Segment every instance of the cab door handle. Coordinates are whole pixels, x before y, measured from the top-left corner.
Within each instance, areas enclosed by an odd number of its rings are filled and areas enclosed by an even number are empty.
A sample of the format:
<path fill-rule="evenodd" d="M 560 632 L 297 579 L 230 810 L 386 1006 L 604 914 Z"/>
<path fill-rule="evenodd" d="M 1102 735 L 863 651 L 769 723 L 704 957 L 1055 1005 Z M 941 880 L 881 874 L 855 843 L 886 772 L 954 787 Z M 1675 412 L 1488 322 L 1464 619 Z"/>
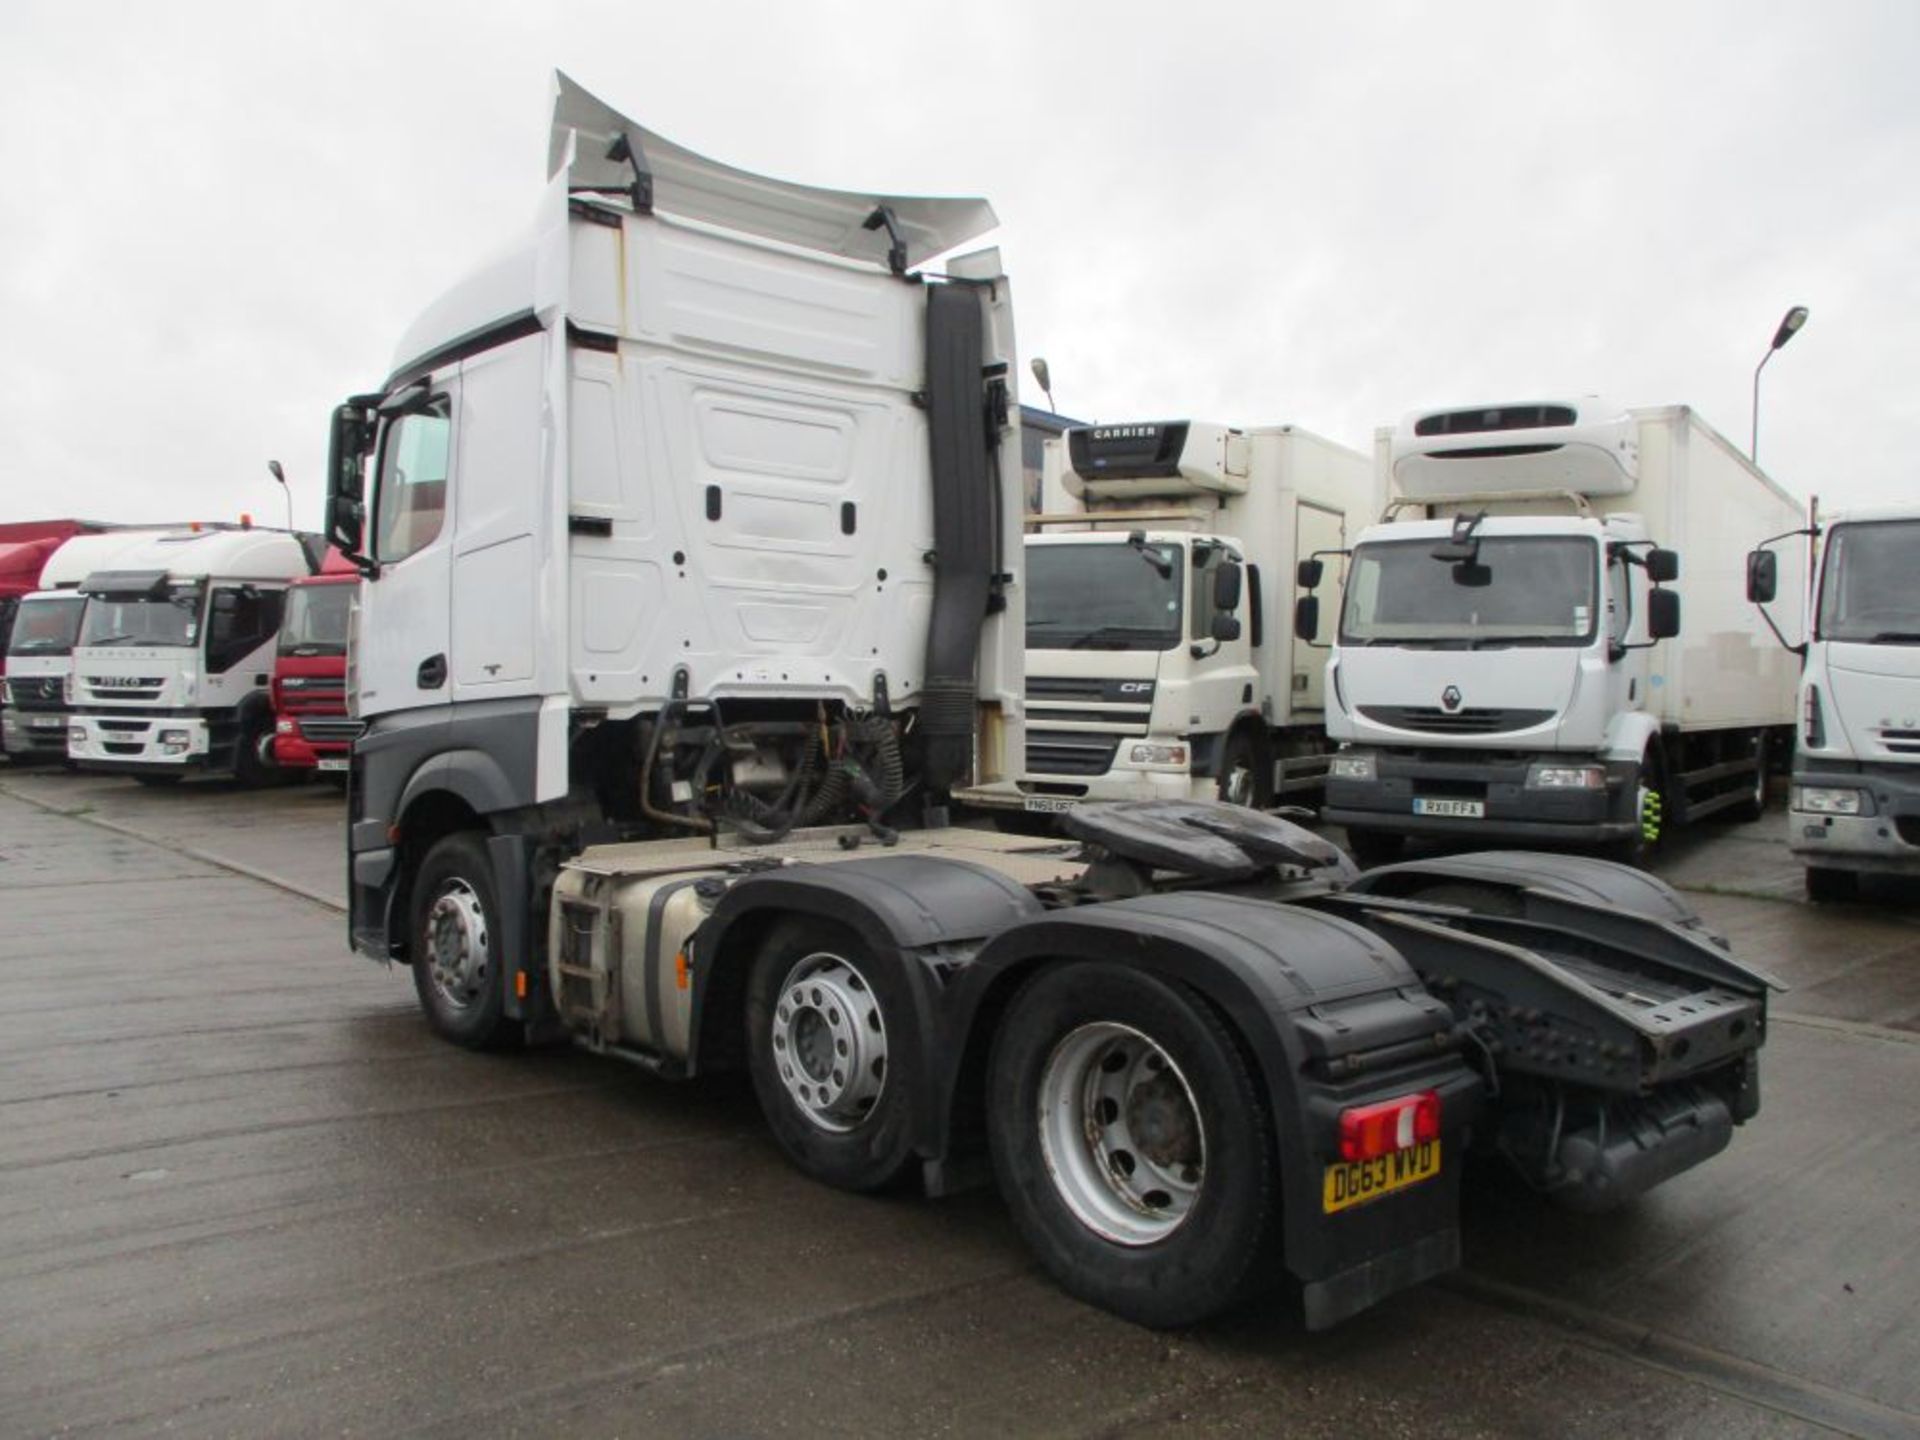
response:
<path fill-rule="evenodd" d="M 417 684 L 419 688 L 431 690 L 443 686 L 447 678 L 447 663 L 445 654 L 437 654 L 420 663 L 417 673 Z"/>

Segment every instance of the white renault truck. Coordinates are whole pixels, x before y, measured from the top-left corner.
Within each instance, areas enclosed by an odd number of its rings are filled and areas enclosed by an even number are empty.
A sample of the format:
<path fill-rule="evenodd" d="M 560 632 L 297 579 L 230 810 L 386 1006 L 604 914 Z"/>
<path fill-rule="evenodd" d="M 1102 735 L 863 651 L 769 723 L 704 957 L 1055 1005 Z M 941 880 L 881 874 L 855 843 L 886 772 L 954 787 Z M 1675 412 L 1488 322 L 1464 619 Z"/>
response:
<path fill-rule="evenodd" d="M 204 527 L 154 536 L 119 551 L 78 583 L 87 603 L 72 654 L 67 758 L 82 770 L 128 774 L 146 784 L 165 785 L 196 772 L 234 775 L 244 784 L 264 784 L 273 774 L 258 752 L 262 738 L 273 733 L 269 684 L 287 585 L 313 568 L 311 538 L 268 529 Z"/>
<path fill-rule="evenodd" d="M 68 748 L 72 651 L 79 636 L 86 598 L 79 585 L 89 574 L 106 566 L 114 555 L 163 531 L 114 530 L 68 538 L 48 557 L 40 576 L 40 588 L 21 599 L 8 645 L 5 708 L 2 716 L 6 752 L 15 760 L 65 760 Z"/>
<path fill-rule="evenodd" d="M 1042 481 L 1048 512 L 1029 518 L 1025 555 L 1025 756 L 1018 778 L 964 792 L 965 803 L 988 810 L 1063 811 L 1083 801 L 1214 797 L 1263 809 L 1277 796 L 1318 788 L 1326 766 L 1322 662 L 1312 649 L 1295 643 L 1291 622 L 1297 562 L 1345 549 L 1347 531 L 1371 509 L 1373 482 L 1368 458 L 1293 425 L 1239 428 L 1184 420 L 1074 427 L 1048 446 Z"/>
<path fill-rule="evenodd" d="M 1822 518 L 1811 630 L 1802 644 L 1781 633 L 1781 640 L 1803 656 L 1789 818 L 1789 847 L 1804 865 L 1807 895 L 1817 903 L 1850 899 L 1862 873 L 1920 875 L 1920 506 L 1850 510 Z M 1793 597 L 1793 580 L 1782 576 L 1782 555 L 1791 562 L 1808 531 L 1778 537 L 1749 557 L 1748 599 L 1770 609 Z"/>
<path fill-rule="evenodd" d="M 353 652 L 362 733 L 349 770 L 349 934 L 360 953 L 408 965 L 430 1026 L 470 1048 L 562 1037 L 665 1078 L 746 1069 L 778 1145 L 809 1176 L 863 1192 L 913 1177 L 936 1195 L 994 1176 L 1025 1238 L 1071 1291 L 1147 1324 L 1185 1324 L 1292 1278 L 1313 1326 L 1329 1325 L 1459 1262 L 1459 1177 L 1470 1145 L 1509 1155 L 1530 1183 L 1587 1208 L 1617 1204 L 1714 1155 L 1755 1108 L 1767 989 L 1658 881 L 1583 858 L 1485 855 L 1358 876 L 1341 852 L 1281 819 L 1211 801 L 1087 805 L 1064 818 L 1080 845 L 940 825 L 952 789 L 1007 775 L 1021 747 L 1020 480 L 1010 288 L 991 250 L 946 258 L 994 222 L 985 203 L 806 188 L 721 166 L 647 131 L 562 78 L 555 106 L 548 187 L 523 245 L 452 290 L 406 333 L 387 381 L 335 411 L 328 527 L 364 573 Z M 1578 950 L 1579 978 L 1545 952 Z"/>
<path fill-rule="evenodd" d="M 1376 472 L 1386 499 L 1384 519 L 1360 533 L 1347 570 L 1328 670 L 1328 733 L 1342 743 L 1329 768 L 1324 818 L 1345 826 L 1356 855 L 1390 860 L 1408 836 L 1599 846 L 1634 860 L 1671 828 L 1721 811 L 1756 817 L 1765 805 L 1769 774 L 1791 743 L 1793 667 L 1739 595 L 1745 552 L 1760 540 L 1803 523 L 1804 508 L 1684 405 L 1630 410 L 1590 398 L 1418 412 L 1376 436 Z M 1318 632 L 1318 597 L 1303 603 L 1303 633 Z"/>

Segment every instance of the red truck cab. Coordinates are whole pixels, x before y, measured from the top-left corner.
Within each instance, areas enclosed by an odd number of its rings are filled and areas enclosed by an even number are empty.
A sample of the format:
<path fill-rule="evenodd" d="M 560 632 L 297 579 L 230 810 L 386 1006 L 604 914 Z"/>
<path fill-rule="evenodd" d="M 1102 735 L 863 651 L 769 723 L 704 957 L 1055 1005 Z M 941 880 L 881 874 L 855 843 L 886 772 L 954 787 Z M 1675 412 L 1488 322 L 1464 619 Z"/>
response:
<path fill-rule="evenodd" d="M 295 581 L 289 588 L 270 690 L 275 719 L 269 759 L 283 768 L 345 773 L 360 721 L 348 718 L 346 687 L 349 614 L 359 577 L 354 567 L 337 551 L 330 548 L 319 574 Z"/>

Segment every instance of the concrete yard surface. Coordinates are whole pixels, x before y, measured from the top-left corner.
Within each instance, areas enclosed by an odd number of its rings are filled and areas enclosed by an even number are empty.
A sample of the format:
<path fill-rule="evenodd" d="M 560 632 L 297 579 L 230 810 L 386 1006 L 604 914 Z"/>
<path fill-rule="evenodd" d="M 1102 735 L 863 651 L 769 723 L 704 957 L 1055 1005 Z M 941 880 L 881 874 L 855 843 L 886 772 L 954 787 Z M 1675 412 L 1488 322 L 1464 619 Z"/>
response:
<path fill-rule="evenodd" d="M 1146 1331 L 1066 1298 L 1036 1269 L 991 1190 L 944 1201 L 846 1196 L 806 1180 L 783 1162 L 742 1081 L 676 1085 L 566 1049 L 475 1056 L 434 1040 L 417 1014 L 409 975 L 349 955 L 337 903 L 342 871 L 339 794 L 317 786 L 249 794 L 211 783 L 149 793 L 126 781 L 12 772 L 0 777 L 0 972 L 10 997 L 0 1028 L 0 1433 L 782 1435 L 924 1434 L 1426 1436 L 1767 1436 L 1920 1434 L 1920 1118 L 1920 909 L 1899 900 L 1819 910 L 1797 902 L 1764 820 L 1681 850 L 1673 869 L 1737 953 L 1785 979 L 1763 1061 L 1764 1108 L 1724 1155 L 1611 1217 L 1565 1215 L 1489 1172 L 1468 1186 L 1465 1272 L 1396 1298 L 1328 1334 L 1306 1335 L 1287 1297 L 1178 1334 Z"/>

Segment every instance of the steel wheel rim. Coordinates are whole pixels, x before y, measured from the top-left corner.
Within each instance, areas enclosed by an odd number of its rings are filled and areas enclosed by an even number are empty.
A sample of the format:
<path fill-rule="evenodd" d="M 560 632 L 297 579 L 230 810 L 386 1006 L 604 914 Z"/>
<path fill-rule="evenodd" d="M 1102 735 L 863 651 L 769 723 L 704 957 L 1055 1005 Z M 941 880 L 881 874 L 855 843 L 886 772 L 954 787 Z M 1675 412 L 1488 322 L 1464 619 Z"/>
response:
<path fill-rule="evenodd" d="M 885 1089 L 888 1061 L 887 1034 L 880 1006 L 866 977 L 845 958 L 823 951 L 805 956 L 789 974 L 775 1003 L 771 1027 L 772 1057 L 781 1083 L 801 1114 L 814 1126 L 835 1135 L 850 1132 L 867 1119 Z"/>
<path fill-rule="evenodd" d="M 1075 1029 L 1056 1044 L 1041 1074 L 1037 1111 L 1043 1155 L 1057 1194 L 1080 1224 L 1109 1241 L 1135 1248 L 1165 1240 L 1189 1220 L 1204 1183 L 1207 1138 L 1191 1086 L 1170 1056 L 1144 1032 L 1113 1022 L 1094 1022 Z"/>
<path fill-rule="evenodd" d="M 1222 797 L 1228 803 L 1243 806 L 1252 806 L 1254 787 L 1252 767 L 1245 765 L 1236 765 L 1228 771 Z"/>
<path fill-rule="evenodd" d="M 486 914 L 476 890 L 464 880 L 456 877 L 444 884 L 428 911 L 423 939 L 428 963 L 428 975 L 437 994 L 454 1010 L 466 1010 L 482 1000 L 490 972 L 490 937 Z"/>

